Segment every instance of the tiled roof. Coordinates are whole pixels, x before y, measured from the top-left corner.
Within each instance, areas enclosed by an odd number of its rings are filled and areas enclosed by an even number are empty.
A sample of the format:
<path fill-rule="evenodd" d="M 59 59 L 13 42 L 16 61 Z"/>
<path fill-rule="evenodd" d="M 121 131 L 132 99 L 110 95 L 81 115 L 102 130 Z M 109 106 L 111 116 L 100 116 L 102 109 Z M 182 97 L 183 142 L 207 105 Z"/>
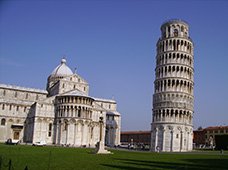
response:
<path fill-rule="evenodd" d="M 228 126 L 211 126 L 204 129 L 205 130 L 217 130 L 224 129 L 228 129 Z"/>
<path fill-rule="evenodd" d="M 133 134 L 149 134 L 152 132 L 150 131 L 122 131 L 121 134 L 130 134 L 128 135 Z"/>

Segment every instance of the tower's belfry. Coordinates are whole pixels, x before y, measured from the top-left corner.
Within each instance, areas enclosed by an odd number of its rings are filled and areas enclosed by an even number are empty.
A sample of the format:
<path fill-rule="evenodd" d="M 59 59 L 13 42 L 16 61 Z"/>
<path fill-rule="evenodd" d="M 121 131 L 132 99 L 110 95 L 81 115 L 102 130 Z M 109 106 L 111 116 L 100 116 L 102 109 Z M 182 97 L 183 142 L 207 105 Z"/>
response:
<path fill-rule="evenodd" d="M 189 36 L 189 26 L 185 21 L 179 20 L 171 20 L 161 25 L 161 36 L 157 43 L 156 68 L 155 70 L 156 74 L 156 78 L 154 82 L 153 111 L 151 133 L 151 151 L 164 151 L 168 152 L 173 151 L 191 151 L 192 149 L 193 132 L 192 128 L 193 108 L 194 99 L 193 92 L 194 81 L 193 78 L 194 71 L 193 64 L 194 60 L 193 53 L 193 43 Z"/>

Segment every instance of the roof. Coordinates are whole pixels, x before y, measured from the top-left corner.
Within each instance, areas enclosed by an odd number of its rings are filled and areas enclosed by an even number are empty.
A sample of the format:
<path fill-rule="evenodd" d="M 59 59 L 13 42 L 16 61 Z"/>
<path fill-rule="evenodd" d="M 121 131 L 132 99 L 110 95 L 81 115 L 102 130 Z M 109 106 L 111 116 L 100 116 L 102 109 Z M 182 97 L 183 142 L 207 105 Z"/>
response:
<path fill-rule="evenodd" d="M 109 111 L 108 110 L 107 115 L 120 115 L 120 113 L 116 111 Z"/>
<path fill-rule="evenodd" d="M 162 27 L 166 25 L 176 23 L 180 23 L 185 25 L 188 26 L 188 23 L 185 21 L 181 19 L 171 19 L 166 21 L 160 26 Z"/>
<path fill-rule="evenodd" d="M 58 76 L 68 76 L 73 74 L 72 70 L 66 65 L 66 59 L 63 58 L 61 61 L 61 64 L 59 65 L 52 71 L 51 76 L 55 77 Z"/>
<path fill-rule="evenodd" d="M 56 96 L 78 96 L 90 98 L 94 99 L 83 92 L 78 90 L 79 89 L 76 89 L 62 94 L 60 94 Z"/>
<path fill-rule="evenodd" d="M 0 88 L 9 89 L 21 91 L 25 91 L 29 92 L 40 93 L 46 94 L 49 93 L 45 90 L 38 89 L 32 88 L 23 87 L 14 85 L 0 84 Z"/>
<path fill-rule="evenodd" d="M 224 129 L 228 129 L 228 126 L 211 126 L 204 129 L 205 130 L 217 130 Z"/>
<path fill-rule="evenodd" d="M 151 134 L 151 131 L 122 131 L 121 134 L 131 135 L 134 134 Z"/>
<path fill-rule="evenodd" d="M 107 99 L 97 98 L 93 98 L 97 101 L 106 102 L 112 103 L 116 103 L 116 101 L 111 99 Z"/>

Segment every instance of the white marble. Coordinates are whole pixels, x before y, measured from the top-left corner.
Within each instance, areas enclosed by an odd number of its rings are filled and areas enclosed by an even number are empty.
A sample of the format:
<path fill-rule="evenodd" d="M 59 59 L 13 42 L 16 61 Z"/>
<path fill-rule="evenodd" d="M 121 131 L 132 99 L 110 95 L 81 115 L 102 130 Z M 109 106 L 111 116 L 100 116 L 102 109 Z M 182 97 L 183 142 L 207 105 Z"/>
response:
<path fill-rule="evenodd" d="M 0 84 L 0 142 L 4 142 L 9 138 L 29 143 L 44 141 L 48 144 L 66 145 L 80 147 L 94 147 L 99 140 L 100 133 L 99 118 L 103 117 L 105 125 L 103 127 L 104 135 L 106 132 L 108 136 L 104 136 L 103 140 L 101 143 L 111 146 L 118 145 L 120 144 L 120 135 L 121 123 L 120 114 L 117 110 L 117 104 L 115 100 L 96 98 L 89 96 L 89 85 L 84 79 L 77 74 L 72 72 L 66 64 L 66 60 L 64 58 L 60 65 L 56 67 L 52 73 L 48 78 L 47 87 L 47 91 L 10 85 Z M 106 121 L 111 113 L 112 120 Z M 114 135 L 108 135 L 109 133 L 115 133 Z"/>
<path fill-rule="evenodd" d="M 188 151 L 192 151 L 192 146 L 193 134 L 192 129 L 193 107 L 194 99 L 193 90 L 194 82 L 193 78 L 194 72 L 193 65 L 194 61 L 193 52 L 193 43 L 189 36 L 189 27 L 186 22 L 179 20 L 171 20 L 164 23 L 161 27 L 161 36 L 157 43 L 156 67 L 155 72 L 156 78 L 154 82 L 153 109 L 151 132 L 151 151 L 177 152 Z"/>

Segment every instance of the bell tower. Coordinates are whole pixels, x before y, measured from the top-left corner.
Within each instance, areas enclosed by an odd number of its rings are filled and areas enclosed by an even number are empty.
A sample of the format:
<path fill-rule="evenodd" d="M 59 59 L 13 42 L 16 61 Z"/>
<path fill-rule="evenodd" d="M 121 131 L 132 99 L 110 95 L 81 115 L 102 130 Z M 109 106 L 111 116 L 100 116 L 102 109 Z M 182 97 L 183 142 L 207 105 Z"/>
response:
<path fill-rule="evenodd" d="M 162 24 L 161 29 L 161 36 L 157 43 L 157 48 L 155 76 L 153 102 L 153 111 L 151 129 L 151 151 L 179 152 L 184 151 L 192 151 L 193 129 L 193 123 L 192 125 L 194 99 L 193 90 L 194 82 L 193 78 L 194 72 L 193 64 L 194 60 L 193 53 L 193 43 L 189 35 L 189 26 L 184 20 L 170 20 Z"/>

